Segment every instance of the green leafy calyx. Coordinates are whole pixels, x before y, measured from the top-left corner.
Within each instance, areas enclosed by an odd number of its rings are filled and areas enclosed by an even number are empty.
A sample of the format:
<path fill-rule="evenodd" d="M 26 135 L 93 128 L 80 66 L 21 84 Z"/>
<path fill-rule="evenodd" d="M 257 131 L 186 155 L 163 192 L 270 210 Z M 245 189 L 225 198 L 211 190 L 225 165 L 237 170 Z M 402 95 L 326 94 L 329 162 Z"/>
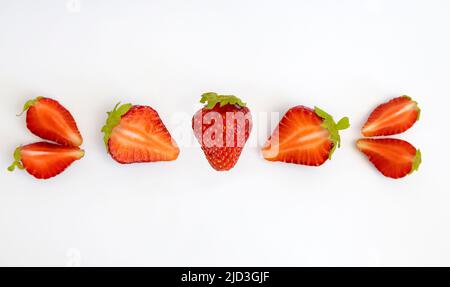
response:
<path fill-rule="evenodd" d="M 411 170 L 409 174 L 413 173 L 414 171 L 418 171 L 418 169 L 422 161 L 422 158 L 420 150 L 418 150 L 417 149 L 416 154 L 413 161 L 413 165 Z"/>
<path fill-rule="evenodd" d="M 221 107 L 226 105 L 228 104 L 233 105 L 237 105 L 241 107 L 245 107 L 246 103 L 242 102 L 238 97 L 231 95 L 219 95 L 213 92 L 210 92 L 202 94 L 200 102 L 202 103 L 206 103 L 205 109 L 211 109 L 213 108 L 219 103 Z"/>
<path fill-rule="evenodd" d="M 314 110 L 317 115 L 323 119 L 322 126 L 323 127 L 327 129 L 330 133 L 330 140 L 332 141 L 333 145 L 333 146 L 329 154 L 329 158 L 330 160 L 332 155 L 338 146 L 339 148 L 340 146 L 341 139 L 338 131 L 346 129 L 350 127 L 349 119 L 348 117 L 344 117 L 342 118 L 336 123 L 331 115 L 327 113 L 323 110 L 317 107 L 316 106 Z"/>
<path fill-rule="evenodd" d="M 32 106 L 36 104 L 39 100 L 43 98 L 44 97 L 39 96 L 34 99 L 29 100 L 25 103 L 21 112 L 16 116 L 20 116 L 21 115 L 26 111 Z"/>
<path fill-rule="evenodd" d="M 104 133 L 104 142 L 107 149 L 108 149 L 108 142 L 112 132 L 113 128 L 118 125 L 123 115 L 129 111 L 132 106 L 133 105 L 129 103 L 121 105 L 120 106 L 120 102 L 118 103 L 117 103 L 113 110 L 109 112 L 107 112 L 108 117 L 105 124 L 100 131 Z"/>
<path fill-rule="evenodd" d="M 14 152 L 14 156 L 13 154 L 14 159 L 13 163 L 7 168 L 9 172 L 10 171 L 14 171 L 15 167 L 19 168 L 19 169 L 23 170 L 24 168 L 23 164 L 21 162 L 21 147 L 17 147 Z"/>

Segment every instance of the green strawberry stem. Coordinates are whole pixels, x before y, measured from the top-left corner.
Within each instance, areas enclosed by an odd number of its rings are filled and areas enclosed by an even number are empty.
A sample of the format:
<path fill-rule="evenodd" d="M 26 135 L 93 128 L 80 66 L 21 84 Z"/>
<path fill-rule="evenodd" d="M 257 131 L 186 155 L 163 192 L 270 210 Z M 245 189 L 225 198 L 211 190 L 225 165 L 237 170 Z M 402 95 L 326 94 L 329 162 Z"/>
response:
<path fill-rule="evenodd" d="M 421 166 L 422 160 L 421 151 L 418 149 L 416 152 L 413 162 L 413 165 L 411 170 L 409 174 L 413 173 L 414 171 L 418 171 L 420 164 Z"/>
<path fill-rule="evenodd" d="M 340 130 L 342 130 L 346 129 L 350 127 L 349 119 L 348 117 L 344 117 L 342 118 L 336 123 L 331 115 L 327 113 L 323 110 L 315 106 L 314 110 L 317 115 L 323 119 L 322 127 L 326 128 L 330 133 L 330 140 L 332 141 L 333 145 L 333 146 L 329 154 L 329 159 L 331 159 L 332 155 L 336 149 L 336 148 L 340 147 L 341 139 L 339 133 Z"/>
<path fill-rule="evenodd" d="M 19 169 L 23 170 L 24 168 L 23 164 L 21 162 L 21 147 L 17 147 L 14 152 L 14 156 L 13 154 L 14 159 L 13 163 L 7 168 L 9 172 L 10 171 L 14 171 L 15 167 L 19 168 Z"/>
<path fill-rule="evenodd" d="M 113 110 L 109 112 L 107 112 L 108 116 L 108 117 L 105 124 L 100 131 L 104 133 L 104 141 L 107 151 L 108 149 L 108 142 L 112 132 L 113 128 L 118 125 L 123 115 L 127 113 L 133 105 L 129 103 L 125 104 L 124 104 L 119 107 L 120 103 L 121 102 L 117 103 Z"/>
<path fill-rule="evenodd" d="M 17 116 L 20 116 L 32 106 L 36 104 L 39 100 L 43 98 L 44 97 L 39 96 L 34 99 L 29 100 L 25 103 L 21 112 L 22 113 L 17 114 Z"/>
<path fill-rule="evenodd" d="M 229 104 L 233 105 L 237 105 L 241 107 L 245 107 L 246 103 L 242 102 L 238 97 L 231 95 L 219 95 L 213 92 L 210 92 L 202 94 L 200 102 L 202 103 L 206 103 L 205 109 L 210 109 L 214 108 L 216 104 L 220 103 L 221 107 L 226 105 Z"/>

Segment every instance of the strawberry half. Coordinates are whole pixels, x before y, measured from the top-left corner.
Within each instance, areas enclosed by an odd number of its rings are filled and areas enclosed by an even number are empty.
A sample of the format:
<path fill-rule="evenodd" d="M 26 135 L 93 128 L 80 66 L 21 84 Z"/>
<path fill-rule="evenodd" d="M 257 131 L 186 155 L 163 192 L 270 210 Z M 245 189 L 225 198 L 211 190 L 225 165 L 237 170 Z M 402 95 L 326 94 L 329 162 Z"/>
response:
<path fill-rule="evenodd" d="M 248 140 L 252 127 L 252 120 L 250 111 L 240 99 L 234 96 L 228 95 L 220 95 L 210 92 L 202 95 L 200 102 L 206 104 L 203 108 L 196 112 L 192 120 L 192 127 L 195 135 L 208 161 L 213 168 L 218 171 L 224 171 L 229 170 L 234 167 L 238 160 L 246 142 Z"/>
<path fill-rule="evenodd" d="M 420 110 L 417 103 L 407 96 L 400 96 L 380 105 L 371 113 L 367 121 L 362 128 L 362 134 L 367 137 L 392 135 L 401 133 L 412 127 L 419 118 L 420 114 Z"/>
<path fill-rule="evenodd" d="M 117 162 L 125 164 L 141 162 L 171 161 L 177 159 L 179 152 L 179 148 L 173 139 L 155 110 L 148 106 L 134 106 L 128 103 L 120 106 L 117 104 L 112 111 L 107 113 L 108 117 L 102 131 L 104 134 L 104 141 L 109 153 Z"/>
<path fill-rule="evenodd" d="M 37 98 L 27 101 L 24 106 L 22 113 L 26 111 L 27 112 L 26 121 L 28 129 L 34 134 L 44 139 L 68 146 L 80 146 L 83 140 L 74 119 L 68 110 L 55 100 L 49 98 L 37 97 Z"/>
<path fill-rule="evenodd" d="M 350 125 L 347 117 L 342 118 L 337 124 L 332 116 L 317 107 L 313 110 L 303 106 L 297 106 L 288 110 L 262 149 L 263 157 L 267 160 L 298 164 L 312 166 L 320 166 L 331 157 L 336 148 L 340 146 L 340 139 L 339 130 L 347 129 Z"/>
<path fill-rule="evenodd" d="M 25 169 L 30 174 L 39 179 L 47 179 L 56 176 L 62 172 L 76 160 L 81 159 L 84 155 L 84 150 L 77 147 L 71 147 L 45 142 L 38 142 L 36 143 L 30 144 L 16 148 L 14 155 L 14 162 L 8 168 L 9 171 L 13 171 L 17 167 L 20 169 Z"/>
<path fill-rule="evenodd" d="M 364 153 L 373 164 L 381 173 L 387 177 L 394 178 L 394 179 L 401 178 L 417 170 L 421 163 L 421 152 L 412 145 L 406 141 L 398 139 L 382 138 L 384 139 L 359 139 L 357 142 L 357 146 L 360 151 Z"/>

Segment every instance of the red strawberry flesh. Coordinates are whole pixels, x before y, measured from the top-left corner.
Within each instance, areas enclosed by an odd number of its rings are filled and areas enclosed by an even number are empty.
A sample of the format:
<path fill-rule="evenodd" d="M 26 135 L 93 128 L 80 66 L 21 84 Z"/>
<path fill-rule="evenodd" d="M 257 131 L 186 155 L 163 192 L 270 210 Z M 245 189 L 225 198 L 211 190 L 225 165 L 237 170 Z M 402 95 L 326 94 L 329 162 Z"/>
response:
<path fill-rule="evenodd" d="M 68 110 L 65 108 L 58 102 L 52 99 L 39 97 L 39 98 L 27 102 L 24 109 L 27 109 L 27 116 L 26 120 L 28 129 L 34 134 L 44 139 L 68 146 L 80 146 L 83 140 L 74 119 Z"/>
<path fill-rule="evenodd" d="M 420 110 L 416 102 L 407 96 L 400 96 L 380 105 L 371 113 L 367 121 L 362 128 L 362 134 L 367 137 L 382 136 L 392 135 L 401 133 L 412 127 L 419 118 Z"/>
<path fill-rule="evenodd" d="M 406 141 L 398 139 L 383 138 L 381 139 L 359 139 L 357 142 L 358 149 L 365 154 L 372 163 L 381 173 L 387 177 L 394 178 L 394 179 L 401 178 L 417 170 L 421 162 L 421 155 L 419 150 L 418 150 L 412 145 Z"/>
<path fill-rule="evenodd" d="M 17 148 L 15 155 L 15 161 L 9 170 L 13 170 L 15 166 L 26 169 L 28 173 L 39 179 L 47 179 L 56 176 L 62 172 L 76 160 L 81 159 L 84 155 L 84 151 L 77 147 L 71 147 L 45 142 L 38 142 L 36 143 L 30 144 Z"/>
<path fill-rule="evenodd" d="M 313 166 L 321 166 L 326 160 L 330 158 L 334 148 L 338 146 L 340 141 L 338 130 L 347 128 L 349 124 L 347 118 L 342 119 L 337 125 L 332 118 L 332 117 L 321 110 L 317 108 L 315 110 L 302 106 L 297 106 L 288 110 L 262 149 L 263 157 L 267 160 Z M 324 116 L 319 116 L 318 113 Z"/>
<path fill-rule="evenodd" d="M 164 125 L 156 111 L 150 107 L 146 106 L 132 106 L 121 118 L 118 124 L 113 127 L 107 143 L 109 152 L 114 159 L 120 163 L 125 163 L 123 164 L 142 162 L 169 161 L 175 160 L 179 154 L 179 148 Z"/>

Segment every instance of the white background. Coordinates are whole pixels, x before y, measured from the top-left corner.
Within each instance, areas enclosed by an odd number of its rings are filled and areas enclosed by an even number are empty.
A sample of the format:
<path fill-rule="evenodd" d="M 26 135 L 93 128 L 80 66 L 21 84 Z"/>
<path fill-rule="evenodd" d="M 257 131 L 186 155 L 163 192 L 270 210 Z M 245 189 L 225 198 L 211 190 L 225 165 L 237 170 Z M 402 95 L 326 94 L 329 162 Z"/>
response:
<path fill-rule="evenodd" d="M 450 1 L 312 1 L 193 1 L 119 1 L 81 0 L 81 6 L 65 1 L 0 1 L 0 265 L 57 265 L 225 266 L 335 266 L 450 265 L 450 190 L 448 181 L 448 127 L 450 56 Z M 329 162 L 318 168 L 267 162 L 262 159 L 255 141 L 246 148 L 233 171 L 220 173 L 210 167 L 198 146 L 180 142 L 185 135 L 191 136 L 190 117 L 200 107 L 199 96 L 206 91 L 234 94 L 246 101 L 257 123 L 259 113 L 283 112 L 295 105 L 319 106 L 337 117 L 350 116 L 352 127 L 342 133 L 343 145 Z M 39 95 L 56 98 L 72 112 L 84 137 L 85 157 L 56 178 L 46 181 L 36 180 L 25 172 L 7 173 L 14 147 L 39 140 L 26 129 L 24 117 L 15 117 L 25 101 Z M 354 146 L 361 126 L 372 109 L 380 103 L 404 93 L 418 101 L 422 111 L 422 118 L 412 129 L 399 136 L 422 150 L 423 162 L 419 172 L 400 180 L 391 180 L 380 175 Z M 121 166 L 105 153 L 100 130 L 107 112 L 119 101 L 150 105 L 159 111 L 168 128 L 181 146 L 181 154 L 176 162 Z M 265 126 L 254 125 L 253 140 Z"/>

